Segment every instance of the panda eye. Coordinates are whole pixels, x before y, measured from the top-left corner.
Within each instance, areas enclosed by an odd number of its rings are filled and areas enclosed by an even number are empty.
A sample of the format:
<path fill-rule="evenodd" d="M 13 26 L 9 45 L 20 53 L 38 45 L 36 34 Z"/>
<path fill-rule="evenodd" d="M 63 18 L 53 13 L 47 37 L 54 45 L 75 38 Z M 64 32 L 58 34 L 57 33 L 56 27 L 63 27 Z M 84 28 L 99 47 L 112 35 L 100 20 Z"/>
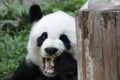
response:
<path fill-rule="evenodd" d="M 44 32 L 39 38 L 38 36 L 37 42 L 37 46 L 40 47 L 44 41 L 47 37 L 47 35 L 48 37 L 47 32 Z"/>
<path fill-rule="evenodd" d="M 58 39 L 62 40 L 62 41 L 67 49 L 69 50 L 71 46 L 70 44 L 70 40 L 68 38 L 65 34 L 60 35 L 60 38 Z"/>
<path fill-rule="evenodd" d="M 47 33 L 45 32 L 41 35 L 41 39 L 45 40 L 47 37 Z"/>

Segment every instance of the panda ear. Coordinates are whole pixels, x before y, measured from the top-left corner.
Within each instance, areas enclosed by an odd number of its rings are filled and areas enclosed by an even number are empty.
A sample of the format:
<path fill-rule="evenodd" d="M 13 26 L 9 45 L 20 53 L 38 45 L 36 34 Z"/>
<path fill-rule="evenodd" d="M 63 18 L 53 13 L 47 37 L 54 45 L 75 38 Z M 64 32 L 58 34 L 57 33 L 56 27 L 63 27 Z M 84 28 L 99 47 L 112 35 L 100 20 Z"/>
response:
<path fill-rule="evenodd" d="M 43 14 L 42 14 L 40 6 L 36 4 L 35 4 L 31 6 L 29 10 L 29 19 L 30 23 L 32 23 L 36 21 L 37 21 L 42 18 Z"/>

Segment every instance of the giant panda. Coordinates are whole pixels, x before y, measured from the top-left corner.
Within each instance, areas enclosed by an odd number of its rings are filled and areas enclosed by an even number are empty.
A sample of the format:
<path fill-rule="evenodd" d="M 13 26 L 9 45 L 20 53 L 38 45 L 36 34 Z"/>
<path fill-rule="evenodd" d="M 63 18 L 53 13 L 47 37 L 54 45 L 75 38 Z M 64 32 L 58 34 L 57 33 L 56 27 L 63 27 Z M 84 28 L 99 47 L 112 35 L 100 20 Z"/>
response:
<path fill-rule="evenodd" d="M 64 12 L 63 11 L 59 11 L 43 16 L 39 5 L 35 4 L 31 6 L 29 10 L 29 20 L 32 24 L 32 28 L 31 29 L 29 38 L 27 48 L 28 53 L 26 57 L 14 73 L 11 80 L 77 80 L 77 70 L 76 51 L 76 38 L 75 23 L 75 19 Z"/>

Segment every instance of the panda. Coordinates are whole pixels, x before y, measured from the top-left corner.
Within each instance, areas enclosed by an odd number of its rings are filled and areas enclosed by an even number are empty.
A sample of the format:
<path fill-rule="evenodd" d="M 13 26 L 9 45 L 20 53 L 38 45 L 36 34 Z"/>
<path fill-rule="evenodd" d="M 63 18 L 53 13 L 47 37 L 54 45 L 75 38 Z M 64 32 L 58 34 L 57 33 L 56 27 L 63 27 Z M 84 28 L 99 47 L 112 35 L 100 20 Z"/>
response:
<path fill-rule="evenodd" d="M 28 53 L 25 59 L 19 66 L 12 76 L 11 80 L 77 80 L 77 63 L 75 53 L 76 55 L 76 38 L 75 23 L 75 19 L 64 12 L 63 11 L 59 11 L 43 16 L 40 6 L 36 4 L 35 4 L 31 6 L 29 10 L 29 20 L 31 24 L 32 22 L 32 28 L 30 32 L 29 41 L 28 39 L 27 49 Z"/>

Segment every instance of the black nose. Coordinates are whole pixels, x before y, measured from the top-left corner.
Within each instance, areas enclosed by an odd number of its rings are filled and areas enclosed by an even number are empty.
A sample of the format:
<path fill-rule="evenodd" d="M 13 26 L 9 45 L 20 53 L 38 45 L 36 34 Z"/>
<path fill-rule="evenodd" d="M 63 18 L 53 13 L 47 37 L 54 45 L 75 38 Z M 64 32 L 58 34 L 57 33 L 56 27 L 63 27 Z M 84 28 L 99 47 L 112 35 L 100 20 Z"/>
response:
<path fill-rule="evenodd" d="M 49 55 L 51 55 L 55 54 L 58 50 L 59 49 L 53 48 L 45 48 L 45 52 Z"/>

